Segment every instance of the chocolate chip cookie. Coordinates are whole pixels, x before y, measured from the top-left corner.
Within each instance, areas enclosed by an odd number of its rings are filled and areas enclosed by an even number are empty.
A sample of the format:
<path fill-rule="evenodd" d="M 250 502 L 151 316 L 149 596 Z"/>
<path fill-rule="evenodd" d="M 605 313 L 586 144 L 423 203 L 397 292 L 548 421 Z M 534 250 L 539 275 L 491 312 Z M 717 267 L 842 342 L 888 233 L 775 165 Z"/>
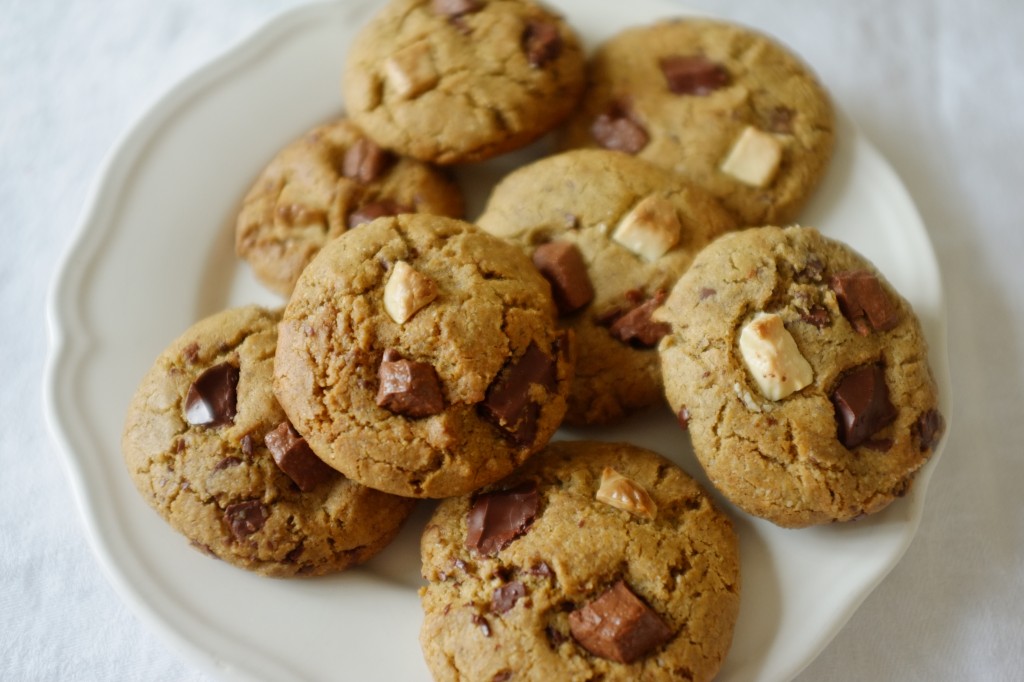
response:
<path fill-rule="evenodd" d="M 563 441 L 553 443 L 506 480 L 471 495 L 441 501 L 426 527 L 421 541 L 422 571 L 428 584 L 420 592 L 425 616 L 419 639 L 428 665 L 435 680 L 709 680 L 716 674 L 729 648 L 739 607 L 740 579 L 737 537 L 729 520 L 693 479 L 677 466 L 653 452 L 626 444 Z"/>
<path fill-rule="evenodd" d="M 722 236 L 699 254 L 654 318 L 671 326 L 660 346 L 667 398 L 691 436 L 694 452 L 716 487 L 743 510 L 789 528 L 851 519 L 881 510 L 909 490 L 915 476 L 934 451 L 944 425 L 928 360 L 927 344 L 912 308 L 869 262 L 846 245 L 807 227 L 762 227 Z"/>
<path fill-rule="evenodd" d="M 563 147 L 605 147 L 640 156 L 678 173 L 713 194 L 746 225 L 786 224 L 796 219 L 827 168 L 833 148 L 834 114 L 828 94 L 806 64 L 776 40 L 742 26 L 714 19 L 685 18 L 626 29 L 599 46 L 589 63 L 590 87 L 568 125 L 562 140 Z"/>
<path fill-rule="evenodd" d="M 445 173 L 424 163 L 395 155 L 382 149 L 345 117 L 313 129 L 281 150 L 261 173 L 244 198 L 235 226 L 235 246 L 237 254 L 249 263 L 258 279 L 271 289 L 285 296 L 290 294 L 300 273 L 326 241 L 349 229 L 380 216 L 422 212 L 461 218 L 463 210 L 463 199 L 460 189 Z"/>
<path fill-rule="evenodd" d="M 652 323 L 649 317 L 688 266 L 695 253 L 715 237 L 736 227 L 735 219 L 710 196 L 662 168 L 622 153 L 605 150 L 576 150 L 538 160 L 511 173 L 496 186 L 477 224 L 486 230 L 520 245 L 551 284 L 563 328 L 573 329 L 577 342 L 576 377 L 572 385 L 566 422 L 574 425 L 612 422 L 635 410 L 664 401 L 656 346 L 667 326 Z"/>
<path fill-rule="evenodd" d="M 562 421 L 572 374 L 571 337 L 557 328 L 549 286 L 519 249 L 465 222 L 421 213 L 375 220 L 330 242 L 304 271 L 282 317 L 275 364 L 275 393 L 298 431 L 323 460 L 356 481 L 392 493 L 413 497 L 443 497 L 467 492 L 505 476 L 545 444 Z"/>
<path fill-rule="evenodd" d="M 483 160 L 528 144 L 563 121 L 575 106 L 584 87 L 584 55 L 578 37 L 560 16 L 529 0 L 392 0 L 356 37 L 344 67 L 343 94 L 350 116 L 382 146 L 421 160 L 445 164 Z"/>
<path fill-rule="evenodd" d="M 272 366 L 280 312 L 251 306 L 220 312 L 193 325 L 167 347 L 143 378 L 129 406 L 121 442 L 128 471 L 142 496 L 175 530 L 189 538 L 193 545 L 231 564 L 268 576 L 319 575 L 362 563 L 387 545 L 411 511 L 415 502 L 357 485 L 321 462 L 295 432 L 271 392 Z"/>

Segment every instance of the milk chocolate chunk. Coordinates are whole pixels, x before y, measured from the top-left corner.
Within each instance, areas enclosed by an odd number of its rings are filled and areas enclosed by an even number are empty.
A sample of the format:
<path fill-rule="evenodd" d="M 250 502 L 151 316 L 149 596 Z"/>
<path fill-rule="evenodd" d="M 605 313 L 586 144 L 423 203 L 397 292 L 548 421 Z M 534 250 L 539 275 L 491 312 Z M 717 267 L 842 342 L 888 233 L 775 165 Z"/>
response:
<path fill-rule="evenodd" d="M 671 56 L 663 58 L 659 61 L 659 65 L 665 77 L 669 90 L 674 94 L 704 96 L 730 84 L 730 75 L 724 66 L 712 61 L 701 55 L 690 55 L 686 56 Z"/>
<path fill-rule="evenodd" d="M 534 250 L 532 258 L 535 266 L 551 285 L 554 299 L 560 315 L 568 315 L 587 305 L 593 299 L 594 290 L 588 275 L 586 265 L 580 252 L 576 245 L 565 241 L 553 241 L 539 246 Z"/>
<path fill-rule="evenodd" d="M 878 431 L 896 419 L 897 411 L 890 401 L 883 365 L 875 363 L 860 366 L 844 376 L 834 390 L 831 397 L 835 409 L 838 439 L 848 448 L 854 448 L 865 442 Z"/>
<path fill-rule="evenodd" d="M 936 410 L 932 409 L 924 413 L 920 416 L 915 424 L 915 429 L 918 441 L 919 449 L 923 452 L 932 449 L 936 443 L 944 428 L 944 421 L 942 415 Z"/>
<path fill-rule="evenodd" d="M 556 388 L 556 361 L 532 342 L 519 360 L 510 361 L 488 389 L 484 400 L 480 405 L 481 415 L 502 430 L 513 442 L 522 445 L 532 443 L 536 434 L 536 423 L 541 411 L 530 388 L 537 384 L 550 394 Z"/>
<path fill-rule="evenodd" d="M 268 511 L 259 500 L 248 500 L 226 506 L 224 513 L 224 518 L 236 539 L 242 541 L 252 534 L 260 530 L 264 525 L 269 515 Z"/>
<path fill-rule="evenodd" d="M 444 400 L 439 379 L 433 367 L 428 363 L 412 361 L 402 358 L 394 349 L 389 349 L 385 353 L 378 371 L 379 387 L 376 397 L 377 405 L 397 414 L 414 418 L 424 417 L 440 413 L 444 408 Z"/>
<path fill-rule="evenodd" d="M 334 476 L 334 471 L 315 455 L 304 439 L 296 433 L 288 421 L 283 421 L 278 427 L 265 435 L 264 441 L 278 467 L 295 482 L 303 492 L 309 492 L 322 482 Z"/>
<path fill-rule="evenodd" d="M 899 322 L 898 310 L 875 276 L 867 270 L 842 272 L 833 276 L 830 285 L 836 296 L 842 313 L 850 322 L 859 334 L 866 336 L 872 331 L 885 331 L 894 328 Z"/>
<path fill-rule="evenodd" d="M 433 0 L 431 6 L 432 10 L 437 14 L 454 18 L 480 10 L 482 6 L 478 0 Z"/>
<path fill-rule="evenodd" d="M 390 160 L 389 154 L 368 138 L 363 137 L 356 141 L 345 153 L 342 165 L 342 172 L 344 176 L 366 183 L 373 181 L 381 175 Z"/>
<path fill-rule="evenodd" d="M 658 614 L 634 594 L 622 580 L 595 600 L 569 614 L 570 631 L 574 639 L 589 652 L 602 658 L 628 664 L 646 656 L 673 637 L 671 629 Z"/>
<path fill-rule="evenodd" d="M 351 229 L 381 217 L 398 215 L 404 213 L 411 213 L 412 209 L 390 200 L 384 199 L 384 200 L 368 203 L 358 208 L 349 214 L 347 222 L 348 228 Z"/>
<path fill-rule="evenodd" d="M 492 611 L 500 614 L 505 613 L 513 608 L 518 600 L 525 596 L 525 587 L 521 582 L 515 581 L 504 585 L 495 589 L 492 595 Z"/>
<path fill-rule="evenodd" d="M 527 481 L 509 489 L 496 491 L 476 496 L 472 503 L 467 519 L 467 535 L 465 543 L 467 548 L 484 555 L 493 555 L 506 547 L 515 539 L 527 531 L 537 515 L 539 504 L 539 498 L 535 482 Z"/>
<path fill-rule="evenodd" d="M 616 103 L 606 112 L 597 117 L 591 127 L 591 135 L 603 148 L 635 155 L 648 144 L 649 138 L 646 130 L 628 111 L 621 103 Z"/>
<path fill-rule="evenodd" d="M 220 363 L 202 372 L 190 386 L 185 398 L 185 419 L 190 424 L 217 427 L 233 423 L 237 410 L 237 385 L 239 378 L 239 369 L 228 363 Z"/>
<path fill-rule="evenodd" d="M 641 303 L 616 319 L 611 323 L 609 330 L 613 337 L 624 343 L 640 348 L 653 348 L 670 331 L 670 327 L 667 323 L 657 322 L 651 319 L 652 314 L 664 302 L 666 295 L 664 291 L 658 290 L 654 296 Z"/>
<path fill-rule="evenodd" d="M 551 22 L 537 21 L 532 21 L 527 24 L 523 34 L 523 48 L 530 65 L 536 67 L 541 67 L 551 60 L 557 58 L 562 49 L 562 39 L 557 26 Z"/>

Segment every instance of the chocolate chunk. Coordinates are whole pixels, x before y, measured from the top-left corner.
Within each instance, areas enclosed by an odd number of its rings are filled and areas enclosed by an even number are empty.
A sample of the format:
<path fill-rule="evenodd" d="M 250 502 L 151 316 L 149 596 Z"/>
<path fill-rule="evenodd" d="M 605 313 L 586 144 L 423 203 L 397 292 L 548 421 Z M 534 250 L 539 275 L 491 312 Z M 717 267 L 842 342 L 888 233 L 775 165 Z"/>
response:
<path fill-rule="evenodd" d="M 368 183 L 380 177 L 390 161 L 390 155 L 370 139 L 363 137 L 356 141 L 352 146 L 347 149 L 343 159 L 342 170 L 343 175 L 363 183 Z"/>
<path fill-rule="evenodd" d="M 477 0 L 433 0 L 431 6 L 432 10 L 437 14 L 454 18 L 466 14 L 475 12 L 481 10 L 482 4 Z"/>
<path fill-rule="evenodd" d="M 199 346 L 197 342 L 192 342 L 185 347 L 182 352 L 182 356 L 189 364 L 193 364 L 197 362 L 199 354 Z"/>
<path fill-rule="evenodd" d="M 541 67 L 551 60 L 557 58 L 561 51 L 562 45 L 562 39 L 557 25 L 551 22 L 537 21 L 532 21 L 527 24 L 523 34 L 523 49 L 530 64 L 534 67 Z"/>
<path fill-rule="evenodd" d="M 467 519 L 467 528 L 466 547 L 485 555 L 494 555 L 528 530 L 538 513 L 539 499 L 535 482 L 528 481 L 506 490 L 501 490 L 479 495 L 474 498 Z"/>
<path fill-rule="evenodd" d="M 433 367 L 428 363 L 412 361 L 401 358 L 394 349 L 389 349 L 385 354 L 378 371 L 379 385 L 376 400 L 377 405 L 397 414 L 413 418 L 420 418 L 440 413 L 444 408 L 444 400 L 439 379 Z"/>
<path fill-rule="evenodd" d="M 512 679 L 513 675 L 513 671 L 506 669 L 498 672 L 492 677 L 491 682 L 507 682 Z"/>
<path fill-rule="evenodd" d="M 565 241 L 554 241 L 539 246 L 534 250 L 532 258 L 535 266 L 551 285 L 554 299 L 560 315 L 568 315 L 587 305 L 593 298 L 594 292 L 583 257 L 576 245 Z"/>
<path fill-rule="evenodd" d="M 793 122 L 796 112 L 792 109 L 781 105 L 772 108 L 767 117 L 764 128 L 772 133 L 787 134 L 792 134 L 793 130 Z"/>
<path fill-rule="evenodd" d="M 649 137 L 645 129 L 628 110 L 622 103 L 614 103 L 608 111 L 598 116 L 593 123 L 590 130 L 592 137 L 604 148 L 631 154 L 635 154 L 642 150 L 649 142 Z"/>
<path fill-rule="evenodd" d="M 570 631 L 574 639 L 589 652 L 602 658 L 628 664 L 647 655 L 673 637 L 671 629 L 657 613 L 635 595 L 621 579 L 611 588 L 595 600 L 569 614 Z"/>
<path fill-rule="evenodd" d="M 372 221 L 381 217 L 398 215 L 404 213 L 411 213 L 412 209 L 406 206 L 398 204 L 390 200 L 385 199 L 380 201 L 368 203 L 358 208 L 349 214 L 347 221 L 348 228 L 351 229 Z"/>
<path fill-rule="evenodd" d="M 618 340 L 638 348 L 653 348 L 670 330 L 670 326 L 666 323 L 653 321 L 651 317 L 654 311 L 664 303 L 666 296 L 665 291 L 659 290 L 655 295 L 614 320 L 609 327 L 609 332 Z"/>
<path fill-rule="evenodd" d="M 223 458 L 215 465 L 214 470 L 219 471 L 242 464 L 242 460 L 237 457 L 229 456 Z"/>
<path fill-rule="evenodd" d="M 815 305 L 800 313 L 800 319 L 805 322 L 817 328 L 821 329 L 829 326 L 831 322 L 831 318 L 827 308 L 819 305 Z"/>
<path fill-rule="evenodd" d="M 472 618 L 473 623 L 477 625 L 480 629 L 484 637 L 491 637 L 491 631 L 489 623 L 484 617 L 476 613 Z"/>
<path fill-rule="evenodd" d="M 243 541 L 248 536 L 260 530 L 264 525 L 269 515 L 268 509 L 258 500 L 249 500 L 226 506 L 224 513 L 224 517 L 236 539 Z"/>
<path fill-rule="evenodd" d="M 690 414 L 688 408 L 684 406 L 678 411 L 676 415 L 677 421 L 681 428 L 685 430 L 688 429 L 688 426 L 690 418 Z"/>
<path fill-rule="evenodd" d="M 848 448 L 854 448 L 868 440 L 871 436 L 896 418 L 897 411 L 890 401 L 883 365 L 877 364 L 868 364 L 861 366 L 846 374 L 840 381 L 831 396 L 835 409 L 839 440 Z"/>
<path fill-rule="evenodd" d="M 705 96 L 718 89 L 727 86 L 730 82 L 730 76 L 728 72 L 722 65 L 712 61 L 701 55 L 691 55 L 689 56 L 672 56 L 663 58 L 659 61 L 659 65 L 665 77 L 669 90 L 676 94 Z"/>
<path fill-rule="evenodd" d="M 265 435 L 264 441 L 278 467 L 290 478 L 294 481 L 303 492 L 309 492 L 322 482 L 334 476 L 335 471 L 315 455 L 303 438 L 296 433 L 288 421 L 283 421 L 278 427 Z"/>
<path fill-rule="evenodd" d="M 870 272 L 862 270 L 839 273 L 833 276 L 830 285 L 836 296 L 842 313 L 850 322 L 859 334 L 866 336 L 872 331 L 885 331 L 894 328 L 899 322 L 898 310 L 875 276 Z"/>
<path fill-rule="evenodd" d="M 556 388 L 556 365 L 554 359 L 545 353 L 533 342 L 518 360 L 509 362 L 488 389 L 484 400 L 479 407 L 483 417 L 502 430 L 504 434 L 517 444 L 524 445 L 532 443 L 535 437 L 540 408 L 531 393 L 531 386 L 539 385 L 551 394 Z"/>
<path fill-rule="evenodd" d="M 222 363 L 209 368 L 201 373 L 190 386 L 185 398 L 185 419 L 189 424 L 217 427 L 232 423 L 237 412 L 237 385 L 239 378 L 239 369 L 228 363 Z"/>
<path fill-rule="evenodd" d="M 253 438 L 252 438 L 251 434 L 247 433 L 242 438 L 240 442 L 240 448 L 242 453 L 248 457 L 249 457 L 253 454 L 254 450 Z"/>
<path fill-rule="evenodd" d="M 501 614 L 505 613 L 513 608 L 516 602 L 521 598 L 525 596 L 525 586 L 520 582 L 516 581 L 504 585 L 495 589 L 492 595 L 492 611 Z"/>
<path fill-rule="evenodd" d="M 919 448 L 922 453 L 933 448 L 944 429 L 944 421 L 942 416 L 938 411 L 933 409 L 922 414 L 915 423 L 915 429 Z"/>

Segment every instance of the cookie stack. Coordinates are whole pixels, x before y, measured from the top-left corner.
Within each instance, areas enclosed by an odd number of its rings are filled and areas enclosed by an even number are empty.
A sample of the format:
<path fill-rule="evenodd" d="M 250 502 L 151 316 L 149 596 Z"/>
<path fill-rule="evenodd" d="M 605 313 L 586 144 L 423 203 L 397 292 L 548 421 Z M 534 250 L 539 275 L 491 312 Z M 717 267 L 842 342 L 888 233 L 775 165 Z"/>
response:
<path fill-rule="evenodd" d="M 739 608 L 740 562 L 732 520 L 687 473 L 659 454 L 626 443 L 552 442 L 560 426 L 610 425 L 642 409 L 670 403 L 713 485 L 739 510 L 791 528 L 847 520 L 878 511 L 905 492 L 943 431 L 924 340 L 913 311 L 867 260 L 812 228 L 789 226 L 817 187 L 832 154 L 834 120 L 828 95 L 803 63 L 777 42 L 748 28 L 709 19 L 683 19 L 627 28 L 588 55 L 565 18 L 530 0 L 392 0 L 363 28 L 340 70 L 346 115 L 309 131 L 277 154 L 243 199 L 236 223 L 236 250 L 264 285 L 287 299 L 281 310 L 244 306 L 201 320 L 170 344 L 143 379 L 129 407 L 122 444 L 128 469 L 147 502 L 199 548 L 242 568 L 271 576 L 320 575 L 358 565 L 388 545 L 420 499 L 440 499 L 422 535 L 422 651 L 436 679 L 711 679 L 727 654 Z M 503 155 L 545 137 L 554 148 L 497 182 L 473 224 L 464 220 L 465 200 L 450 169 Z"/>

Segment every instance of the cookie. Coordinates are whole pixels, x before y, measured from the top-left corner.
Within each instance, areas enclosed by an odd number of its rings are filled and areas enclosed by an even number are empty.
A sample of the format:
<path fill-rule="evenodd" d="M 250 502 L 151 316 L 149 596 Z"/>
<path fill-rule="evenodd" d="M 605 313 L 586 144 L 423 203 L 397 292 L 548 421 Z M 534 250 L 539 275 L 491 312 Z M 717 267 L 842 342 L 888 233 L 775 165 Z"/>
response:
<path fill-rule="evenodd" d="M 737 537 L 730 522 L 701 487 L 679 467 L 657 454 L 626 443 L 562 441 L 553 443 L 506 480 L 475 494 L 441 501 L 427 525 L 421 540 L 422 572 L 427 584 L 420 592 L 425 615 L 420 634 L 421 647 L 435 680 L 709 680 L 716 674 L 730 646 L 739 607 L 740 579 Z"/>
<path fill-rule="evenodd" d="M 658 306 L 700 248 L 720 234 L 737 227 L 734 219 L 713 198 L 667 171 L 641 159 L 609 150 L 576 150 L 538 160 L 509 174 L 495 187 L 477 224 L 486 230 L 520 245 L 550 282 L 560 314 L 560 323 L 575 333 L 578 359 L 565 422 L 576 425 L 612 422 L 636 410 L 664 402 L 656 344 L 667 327 L 650 324 L 650 312 Z"/>
<path fill-rule="evenodd" d="M 281 150 L 261 173 L 244 198 L 235 224 L 235 246 L 238 256 L 248 262 L 257 278 L 269 288 L 285 296 L 290 294 L 301 271 L 328 240 L 347 230 L 380 216 L 421 212 L 461 218 L 464 198 L 454 181 L 438 169 L 418 161 L 394 155 L 381 149 L 347 118 L 341 118 L 313 129 Z"/>
<path fill-rule="evenodd" d="M 630 28 L 610 38 L 596 50 L 589 64 L 590 85 L 581 105 L 566 127 L 561 143 L 566 148 L 599 146 L 634 154 L 676 172 L 713 194 L 747 226 L 790 223 L 795 220 L 825 173 L 832 153 L 835 122 L 830 98 L 806 64 L 776 40 L 745 27 L 713 19 L 686 18 Z"/>
<path fill-rule="evenodd" d="M 576 105 L 585 83 L 585 57 L 578 37 L 562 18 L 530 0 L 393 0 L 358 32 L 343 70 L 343 96 L 350 116 L 381 145 L 404 155 L 439 164 L 480 161 L 523 146 L 560 124 Z"/>
<path fill-rule="evenodd" d="M 722 236 L 700 253 L 654 317 L 672 326 L 660 348 L 667 399 L 691 435 L 694 452 L 715 486 L 739 508 L 782 526 L 793 527 L 848 520 L 879 511 L 909 490 L 916 474 L 930 457 L 944 428 L 935 385 L 928 365 L 926 340 L 913 310 L 871 263 L 846 245 L 807 227 L 762 227 Z"/>
<path fill-rule="evenodd" d="M 164 350 L 143 378 L 129 405 L 121 443 L 128 472 L 143 497 L 175 530 L 189 538 L 193 545 L 235 566 L 268 576 L 321 575 L 362 563 L 388 545 L 412 510 L 413 501 L 385 494 L 354 483 L 320 462 L 293 430 L 272 393 L 272 364 L 280 312 L 249 306 L 219 312 L 194 324 Z"/>
<path fill-rule="evenodd" d="M 377 219 L 330 242 L 304 271 L 284 312 L 275 359 L 275 392 L 296 428 L 323 460 L 354 480 L 386 492 L 413 497 L 443 497 L 462 494 L 507 475 L 546 443 L 562 421 L 572 374 L 571 338 L 557 329 L 551 296 L 546 282 L 517 248 L 462 221 L 420 214 Z"/>

